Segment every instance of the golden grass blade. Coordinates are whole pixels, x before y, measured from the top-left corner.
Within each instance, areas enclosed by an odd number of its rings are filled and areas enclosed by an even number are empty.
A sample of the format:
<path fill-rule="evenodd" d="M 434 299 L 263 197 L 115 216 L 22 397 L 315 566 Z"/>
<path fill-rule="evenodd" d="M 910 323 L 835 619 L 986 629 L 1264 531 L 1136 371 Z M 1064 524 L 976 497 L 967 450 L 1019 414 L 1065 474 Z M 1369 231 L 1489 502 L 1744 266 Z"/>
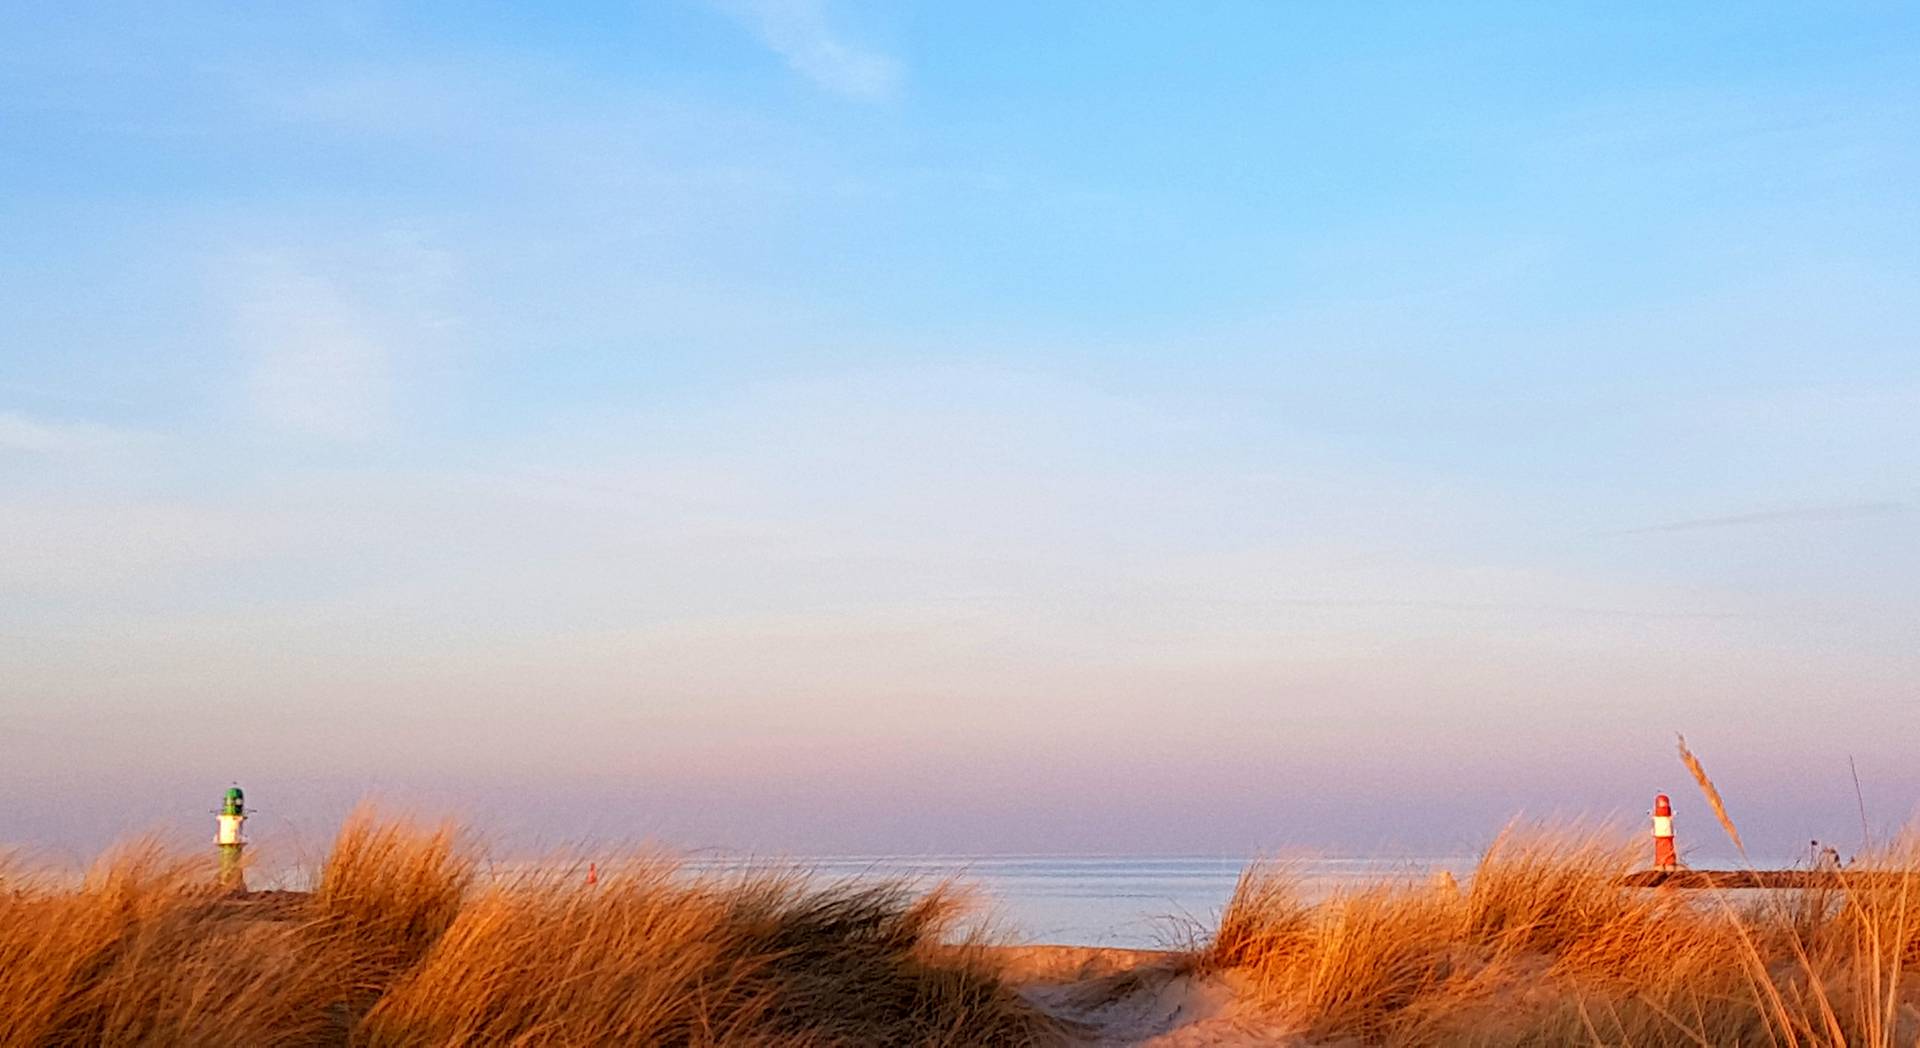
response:
<path fill-rule="evenodd" d="M 1677 735 L 1679 756 L 1693 777 L 1724 831 L 1744 859 L 1747 853 L 1736 826 L 1728 814 L 1719 792 L 1709 777 L 1700 761 L 1689 749 L 1683 735 Z"/>

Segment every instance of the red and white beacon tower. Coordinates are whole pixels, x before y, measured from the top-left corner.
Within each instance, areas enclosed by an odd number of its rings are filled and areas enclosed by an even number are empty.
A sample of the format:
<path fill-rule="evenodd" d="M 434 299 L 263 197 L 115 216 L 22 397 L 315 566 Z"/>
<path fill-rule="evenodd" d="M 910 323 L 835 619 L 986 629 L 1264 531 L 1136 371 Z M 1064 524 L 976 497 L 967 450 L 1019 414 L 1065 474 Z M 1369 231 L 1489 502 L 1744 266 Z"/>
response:
<path fill-rule="evenodd" d="M 1652 830 L 1654 853 L 1654 867 L 1658 870 L 1673 870 L 1679 867 L 1675 845 L 1672 812 L 1669 796 L 1662 793 L 1656 795 L 1652 812 Z"/>

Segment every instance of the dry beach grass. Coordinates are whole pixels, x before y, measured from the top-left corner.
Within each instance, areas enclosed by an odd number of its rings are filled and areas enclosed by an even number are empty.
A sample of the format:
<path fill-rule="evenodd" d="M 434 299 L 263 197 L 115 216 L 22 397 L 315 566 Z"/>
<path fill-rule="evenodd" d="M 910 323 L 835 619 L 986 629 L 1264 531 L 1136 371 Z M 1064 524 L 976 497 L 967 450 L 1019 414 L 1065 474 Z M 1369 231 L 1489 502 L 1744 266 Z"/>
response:
<path fill-rule="evenodd" d="M 1300 902 L 1286 871 L 1257 867 L 1247 872 L 1202 963 L 1206 970 L 1236 974 L 1253 1004 L 1290 1019 L 1303 1040 L 1312 1043 L 1511 1045 L 1793 1045 L 1911 1046 L 1920 1043 L 1920 877 L 1842 879 L 1835 889 L 1736 901 L 1724 893 L 1681 893 L 1620 887 L 1619 876 L 1639 864 L 1638 844 L 1600 833 L 1515 827 L 1488 849 L 1463 890 L 1446 883 L 1373 887 L 1309 905 Z M 1913 870 L 1915 849 L 1902 844 L 1855 869 Z"/>
<path fill-rule="evenodd" d="M 487 877 L 452 829 L 421 829 L 362 815 L 342 830 L 312 892 L 226 896 L 207 887 L 208 869 L 143 842 L 115 850 L 76 888 L 0 869 L 0 1045 L 1012 1045 L 1048 1043 L 1510 1045 L 1843 1045 L 1887 1048 L 1920 1044 L 1920 877 L 1842 878 L 1834 889 L 1758 897 L 1623 888 L 1619 876 L 1643 863 L 1641 841 L 1601 830 L 1517 826 L 1498 836 L 1464 882 L 1384 883 L 1309 904 L 1285 867 L 1249 868 L 1209 944 L 1189 955 L 1073 956 L 1064 968 L 1030 949 L 999 953 L 960 934 L 955 891 L 886 882 L 819 886 L 797 873 L 694 876 L 644 856 L 610 869 L 591 888 L 574 872 Z M 1920 850 L 1903 841 L 1853 869 L 1913 870 Z M 1035 972 L 1009 971 L 1012 956 Z"/>
<path fill-rule="evenodd" d="M 344 827 L 312 893 L 236 898 L 211 891 L 205 867 L 144 844 L 108 855 L 77 890 L 13 875 L 0 888 L 0 1043 L 9 1046 L 180 1045 L 647 1045 L 1036 1044 L 1054 1040 L 1054 1026 L 1002 982 L 979 948 L 950 942 L 960 902 L 949 888 L 916 894 L 901 884 L 814 886 L 795 874 L 685 878 L 664 861 L 638 859 L 589 888 L 576 878 L 483 879 L 451 829 L 419 829 L 362 815 Z"/>
<path fill-rule="evenodd" d="M 1815 1045 L 1884 1048 L 1920 1045 L 1920 840 L 1908 835 L 1838 872 L 1832 886 L 1797 892 L 1690 893 L 1628 887 L 1621 882 L 1645 857 L 1633 836 L 1576 827 L 1512 826 L 1482 854 L 1464 892 L 1449 879 L 1423 885 L 1382 885 L 1304 906 L 1285 869 L 1256 866 L 1244 874 L 1200 965 L 1241 978 L 1252 1006 L 1287 1017 L 1309 1042 L 1424 1045 Z M 1745 856 L 1740 834 L 1706 768 L 1680 738 L 1679 755 L 1730 841 Z"/>
<path fill-rule="evenodd" d="M 1423 1045 L 1814 1045 L 1880 1048 L 1920 1045 L 1920 841 L 1909 835 L 1861 858 L 1826 887 L 1797 892 L 1684 892 L 1626 887 L 1621 878 L 1644 864 L 1644 843 L 1632 835 L 1587 827 L 1511 826 L 1484 851 L 1463 890 L 1450 878 L 1425 884 L 1384 884 L 1305 905 L 1285 868 L 1256 866 L 1245 873 L 1199 966 L 1240 980 L 1245 1004 L 1286 1020 L 1306 1042 Z M 1681 737 L 1678 754 L 1729 840 L 1745 856 L 1738 828 L 1704 766 Z"/>

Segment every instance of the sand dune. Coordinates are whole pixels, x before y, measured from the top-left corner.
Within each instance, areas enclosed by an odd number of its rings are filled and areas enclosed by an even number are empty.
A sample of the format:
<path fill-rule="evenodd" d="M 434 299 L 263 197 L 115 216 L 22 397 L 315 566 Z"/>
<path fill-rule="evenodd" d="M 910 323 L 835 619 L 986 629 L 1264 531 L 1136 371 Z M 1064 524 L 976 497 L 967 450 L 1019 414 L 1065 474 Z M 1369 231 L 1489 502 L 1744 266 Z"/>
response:
<path fill-rule="evenodd" d="M 1233 974 L 1209 975 L 1200 973 L 1191 954 L 1157 951 L 1058 946 L 1009 947 L 998 952 L 1008 977 L 1027 1000 L 1060 1022 L 1075 1043 L 1093 1046 L 1154 1046 L 1158 1048 L 1199 1048 L 1203 1046 L 1286 1045 L 1301 1043 L 1273 1020 L 1244 1005 L 1242 990 Z"/>

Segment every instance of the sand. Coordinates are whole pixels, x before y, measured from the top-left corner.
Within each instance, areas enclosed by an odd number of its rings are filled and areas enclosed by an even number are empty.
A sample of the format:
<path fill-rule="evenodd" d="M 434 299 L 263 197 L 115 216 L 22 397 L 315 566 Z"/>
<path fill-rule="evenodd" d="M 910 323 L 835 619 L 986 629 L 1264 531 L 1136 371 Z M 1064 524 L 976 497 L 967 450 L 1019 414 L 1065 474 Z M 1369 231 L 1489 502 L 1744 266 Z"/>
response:
<path fill-rule="evenodd" d="M 1241 997 L 1231 975 L 1202 975 L 1194 972 L 1189 955 L 1156 951 L 1062 946 L 1007 947 L 1001 953 L 1008 976 L 1031 1002 L 1067 1025 L 1077 1044 L 1092 1046 L 1153 1046 L 1157 1048 L 1200 1048 L 1204 1046 L 1275 1046 L 1304 1044 L 1270 1017 L 1259 1015 L 1239 1004 Z"/>

